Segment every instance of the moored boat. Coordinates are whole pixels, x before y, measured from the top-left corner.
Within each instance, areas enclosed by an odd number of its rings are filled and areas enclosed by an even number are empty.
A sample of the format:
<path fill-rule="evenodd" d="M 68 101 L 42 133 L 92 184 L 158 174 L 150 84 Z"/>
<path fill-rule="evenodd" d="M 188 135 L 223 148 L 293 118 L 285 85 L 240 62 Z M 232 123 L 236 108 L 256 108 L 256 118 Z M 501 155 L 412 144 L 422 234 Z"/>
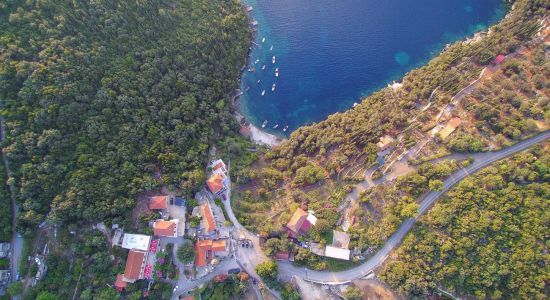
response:
<path fill-rule="evenodd" d="M 274 55 L 272 58 L 272 62 L 274 65 L 276 61 L 276 57 Z"/>
<path fill-rule="evenodd" d="M 286 132 L 287 131 L 289 126 L 287 125 L 283 128 L 283 132 Z"/>
<path fill-rule="evenodd" d="M 261 93 L 262 97 L 263 96 L 265 95 L 265 91 L 264 89 Z"/>
<path fill-rule="evenodd" d="M 279 124 L 275 124 L 277 125 L 273 126 L 273 129 L 277 129 L 279 126 Z"/>
<path fill-rule="evenodd" d="M 278 77 L 279 75 L 279 70 L 277 67 L 275 70 L 275 76 Z"/>
<path fill-rule="evenodd" d="M 276 86 L 275 82 L 272 86 L 272 89 L 271 89 L 273 93 L 275 90 Z"/>
<path fill-rule="evenodd" d="M 265 120 L 262 124 L 262 128 L 266 128 L 265 127 L 267 124 L 267 120 Z"/>

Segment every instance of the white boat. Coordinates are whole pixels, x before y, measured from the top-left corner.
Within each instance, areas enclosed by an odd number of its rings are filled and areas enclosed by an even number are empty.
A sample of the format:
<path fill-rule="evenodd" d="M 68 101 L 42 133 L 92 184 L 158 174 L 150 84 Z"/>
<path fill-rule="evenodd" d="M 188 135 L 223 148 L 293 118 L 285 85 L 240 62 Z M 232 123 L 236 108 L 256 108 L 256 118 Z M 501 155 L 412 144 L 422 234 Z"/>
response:
<path fill-rule="evenodd" d="M 277 125 L 273 126 L 273 129 L 277 129 L 279 125 L 280 124 L 275 124 Z"/>
<path fill-rule="evenodd" d="M 258 59 L 256 59 L 254 63 L 255 64 L 259 63 L 260 60 Z"/>
<path fill-rule="evenodd" d="M 263 90 L 261 94 L 263 97 L 265 94 L 265 90 Z"/>
<path fill-rule="evenodd" d="M 250 90 L 250 86 L 249 85 L 246 89 L 246 91 L 249 91 Z"/>
<path fill-rule="evenodd" d="M 270 51 L 273 51 L 273 44 L 270 48 Z"/>
<path fill-rule="evenodd" d="M 262 39 L 262 43 L 266 42 L 265 41 L 265 37 Z"/>
<path fill-rule="evenodd" d="M 266 67 L 266 65 L 263 65 L 262 68 L 263 71 Z"/>
<path fill-rule="evenodd" d="M 275 82 L 272 86 L 272 89 L 271 87 L 272 92 L 274 92 L 276 87 L 276 86 Z"/>
<path fill-rule="evenodd" d="M 268 122 L 269 121 L 265 120 L 264 121 L 262 124 L 262 128 L 265 128 Z"/>
<path fill-rule="evenodd" d="M 257 84 L 259 84 L 261 80 L 257 80 Z"/>
<path fill-rule="evenodd" d="M 249 68 L 248 70 L 249 72 L 253 72 L 257 69 L 253 68 Z"/>
<path fill-rule="evenodd" d="M 275 76 L 278 77 L 279 75 L 279 70 L 277 67 L 275 70 Z"/>
<path fill-rule="evenodd" d="M 288 129 L 288 125 L 287 125 L 283 128 L 283 132 L 286 132 Z"/>
<path fill-rule="evenodd" d="M 276 60 L 275 56 L 273 56 L 272 59 L 272 63 L 275 64 Z"/>

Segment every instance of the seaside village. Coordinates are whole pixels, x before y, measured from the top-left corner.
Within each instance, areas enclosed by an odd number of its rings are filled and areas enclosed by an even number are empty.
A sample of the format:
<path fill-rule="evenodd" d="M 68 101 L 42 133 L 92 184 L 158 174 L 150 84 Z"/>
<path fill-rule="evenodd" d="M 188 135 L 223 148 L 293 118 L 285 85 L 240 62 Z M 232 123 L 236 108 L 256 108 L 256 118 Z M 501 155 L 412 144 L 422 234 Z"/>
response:
<path fill-rule="evenodd" d="M 158 213 L 160 218 L 150 221 L 149 225 L 152 229 L 152 235 L 124 231 L 115 225 L 112 245 L 127 249 L 128 253 L 124 272 L 116 276 L 114 287 L 121 292 L 127 285 L 143 279 L 169 278 L 170 274 L 164 274 L 162 266 L 169 251 L 165 249 L 168 244 L 180 245 L 194 239 L 195 259 L 188 264 L 178 264 L 176 274 L 182 274 L 191 280 L 202 277 L 213 271 L 219 262 L 232 256 L 230 237 L 230 229 L 224 225 L 225 218 L 221 207 L 215 203 L 228 197 L 229 180 L 227 167 L 222 160 L 215 160 L 208 166 L 211 175 L 206 182 L 206 188 L 195 196 L 198 202 L 191 212 L 187 211 L 186 199 L 172 195 L 157 195 L 149 197 L 148 210 Z"/>

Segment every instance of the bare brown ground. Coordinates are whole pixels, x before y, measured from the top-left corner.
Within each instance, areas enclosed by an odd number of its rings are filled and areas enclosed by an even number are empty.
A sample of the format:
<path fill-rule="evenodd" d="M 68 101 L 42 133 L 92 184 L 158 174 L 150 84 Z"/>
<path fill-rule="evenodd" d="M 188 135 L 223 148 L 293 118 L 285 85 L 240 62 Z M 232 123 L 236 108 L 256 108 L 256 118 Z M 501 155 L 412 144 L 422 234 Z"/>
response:
<path fill-rule="evenodd" d="M 384 284 L 377 280 L 367 279 L 369 280 L 354 280 L 353 283 L 364 291 L 364 300 L 404 300 L 404 297 L 395 293 L 391 290 Z"/>

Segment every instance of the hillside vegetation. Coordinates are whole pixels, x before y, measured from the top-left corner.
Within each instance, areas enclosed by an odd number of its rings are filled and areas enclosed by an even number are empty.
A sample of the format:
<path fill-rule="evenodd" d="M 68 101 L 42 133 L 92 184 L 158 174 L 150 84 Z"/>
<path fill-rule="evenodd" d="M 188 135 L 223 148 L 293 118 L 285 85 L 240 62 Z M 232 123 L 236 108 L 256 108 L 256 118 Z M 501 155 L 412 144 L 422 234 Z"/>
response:
<path fill-rule="evenodd" d="M 497 163 L 462 181 L 437 202 L 429 213 L 422 217 L 391 259 L 381 271 L 381 278 L 394 288 L 412 297 L 424 297 L 439 287 L 459 295 L 470 296 L 480 299 L 488 298 L 527 299 L 546 299 L 549 269 L 548 240 L 550 217 L 550 168 L 550 148 L 547 144 L 516 155 L 509 159 Z"/>
<path fill-rule="evenodd" d="M 244 63 L 250 36 L 246 17 L 237 1 L 171 0 L 31 1 L 14 0 L 0 2 L 0 97 L 7 138 L 3 145 L 8 156 L 13 176 L 10 180 L 17 188 L 16 196 L 23 210 L 20 219 L 23 225 L 33 226 L 48 218 L 55 223 L 68 223 L 107 220 L 124 221 L 122 217 L 132 209 L 138 193 L 165 185 L 182 189 L 183 193 L 189 194 L 202 185 L 209 146 L 225 137 L 236 136 L 238 125 L 232 116 L 231 97 L 238 84 L 239 69 Z"/>
<path fill-rule="evenodd" d="M 21 229 L 26 229 L 27 236 L 36 236 L 32 251 L 40 252 L 48 245 L 47 276 L 34 287 L 26 286 L 24 299 L 142 299 L 148 287 L 144 280 L 130 286 L 121 295 L 111 288 L 117 273 L 124 272 L 127 251 L 113 247 L 104 235 L 88 224 L 103 221 L 109 226 L 113 222 L 129 228 L 131 212 L 140 193 L 168 186 L 187 196 L 203 186 L 209 147 L 217 145 L 219 155 L 231 157 L 235 165 L 249 161 L 251 156 L 243 152 L 248 145 L 237 133 L 239 126 L 232 114 L 231 99 L 238 84 L 239 71 L 245 60 L 250 38 L 247 19 L 238 1 L 178 0 L 27 1 L 0 1 L 0 107 L 6 134 L 3 146 L 9 160 L 12 177 L 7 182 L 15 187 L 15 196 L 22 210 L 19 217 Z M 169 283 L 156 281 L 149 292 L 149 299 L 170 299 L 173 287 Z M 37 273 L 37 265 L 23 256 L 21 276 L 29 281 Z M 37 229 L 37 225 L 44 220 L 59 224 L 55 230 Z M 9 226 L 5 226 L 1 239 L 9 238 Z M 9 206 L 2 206 L 2 216 L 8 215 Z M 6 193 L 1 193 L 3 203 L 9 203 Z M 2 218 L 2 225 L 11 218 Z"/>
<path fill-rule="evenodd" d="M 485 151 L 506 146 L 548 127 L 550 112 L 548 101 L 550 94 L 550 68 L 543 58 L 549 55 L 547 48 L 537 35 L 541 27 L 541 20 L 550 7 L 550 0 L 519 0 L 513 2 L 514 9 L 499 23 L 493 26 L 479 38 L 454 43 L 425 66 L 414 70 L 405 75 L 399 88 L 385 88 L 362 100 L 360 104 L 348 111 L 331 115 L 327 120 L 301 128 L 292 133 L 289 139 L 265 155 L 264 160 L 255 168 L 239 174 L 240 189 L 236 193 L 235 210 L 242 223 L 250 229 L 267 234 L 279 231 L 288 220 L 296 207 L 314 210 L 317 216 L 328 221 L 331 228 L 337 227 L 339 217 L 338 207 L 351 190 L 351 184 L 363 180 L 363 171 L 376 164 L 376 144 L 383 135 L 399 138 L 395 158 L 399 153 L 429 139 L 425 149 L 433 149 L 436 154 Z M 448 138 L 441 140 L 436 133 L 433 139 L 429 131 L 440 124 L 443 118 L 437 118 L 443 108 L 450 104 L 452 97 L 476 79 L 486 66 L 495 72 L 485 80 L 493 80 L 499 84 L 484 83 L 461 103 L 453 106 L 455 110 L 444 114 L 447 118 L 460 117 L 464 123 Z M 493 60 L 499 54 L 512 55 L 502 66 L 493 66 Z M 373 239 L 375 244 L 380 242 L 379 237 L 387 236 L 394 227 L 390 226 Z"/>

